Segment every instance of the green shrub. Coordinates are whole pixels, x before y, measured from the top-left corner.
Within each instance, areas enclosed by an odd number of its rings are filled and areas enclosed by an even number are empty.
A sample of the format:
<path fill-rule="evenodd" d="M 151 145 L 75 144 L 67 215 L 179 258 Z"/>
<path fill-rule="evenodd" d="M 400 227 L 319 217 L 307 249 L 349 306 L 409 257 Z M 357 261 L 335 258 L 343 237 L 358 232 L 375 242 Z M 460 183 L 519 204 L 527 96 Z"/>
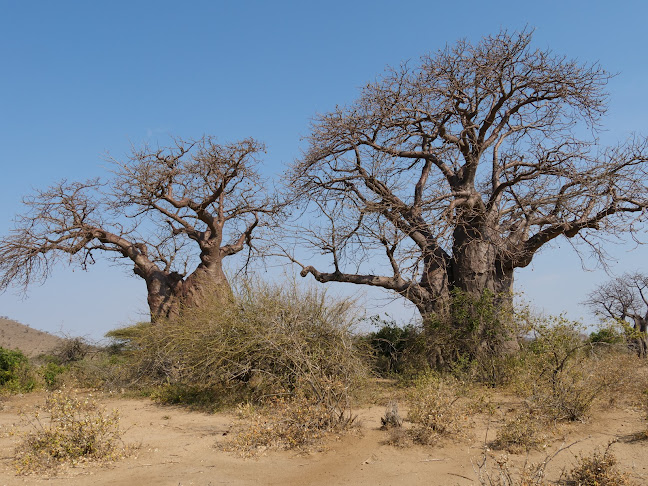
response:
<path fill-rule="evenodd" d="M 526 343 L 521 357 L 516 384 L 518 392 L 526 397 L 528 405 L 547 420 L 566 420 L 570 421 L 583 420 L 589 412 L 594 401 L 604 385 L 598 378 L 596 368 L 585 364 L 590 357 L 591 343 L 583 336 L 581 324 L 559 317 L 546 319 L 536 319 L 531 322 L 531 337 Z"/>
<path fill-rule="evenodd" d="M 626 336 L 624 330 L 619 328 L 619 326 L 615 324 L 608 324 L 591 333 L 588 341 L 594 345 L 615 345 L 624 344 L 626 341 Z"/>
<path fill-rule="evenodd" d="M 481 296 L 476 297 L 455 288 L 452 292 L 449 313 L 445 316 L 436 316 L 424 322 L 429 361 L 439 369 L 448 370 L 459 376 L 492 386 L 501 385 L 508 381 L 510 372 L 510 356 L 518 350 L 517 338 L 519 333 L 519 324 L 510 305 L 510 296 L 504 295 L 498 296 L 489 291 L 484 291 Z"/>
<path fill-rule="evenodd" d="M 20 350 L 10 350 L 0 347 L 0 388 L 10 392 L 27 392 L 32 390 L 37 386 L 37 382 L 33 374 L 27 357 Z"/>
<path fill-rule="evenodd" d="M 40 367 L 38 371 L 45 383 L 45 386 L 49 389 L 55 389 L 59 387 L 63 384 L 62 375 L 69 369 L 65 366 L 63 366 L 53 362 L 49 362 L 44 365 Z"/>
<path fill-rule="evenodd" d="M 20 350 L 10 350 L 0 347 L 0 385 L 3 385 L 16 378 L 16 374 L 19 369 L 28 365 L 28 359 Z"/>
<path fill-rule="evenodd" d="M 394 321 L 386 321 L 375 316 L 371 318 L 373 324 L 379 326 L 379 330 L 363 336 L 362 341 L 367 344 L 372 353 L 372 364 L 375 372 L 382 376 L 405 375 L 412 373 L 419 373 L 429 367 L 427 359 L 427 348 L 422 328 L 410 324 L 403 327 L 398 326 Z"/>

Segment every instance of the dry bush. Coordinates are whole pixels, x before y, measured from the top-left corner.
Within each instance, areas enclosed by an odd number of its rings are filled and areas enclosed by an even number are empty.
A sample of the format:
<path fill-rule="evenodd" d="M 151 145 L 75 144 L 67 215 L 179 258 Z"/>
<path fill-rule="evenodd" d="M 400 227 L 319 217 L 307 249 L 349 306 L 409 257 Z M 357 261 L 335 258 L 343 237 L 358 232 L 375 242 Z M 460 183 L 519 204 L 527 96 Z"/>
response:
<path fill-rule="evenodd" d="M 23 474 L 47 470 L 54 470 L 63 464 L 74 465 L 83 461 L 104 461 L 117 459 L 124 454 L 124 450 L 119 427 L 119 416 L 117 411 L 108 413 L 93 400 L 88 398 L 83 399 L 70 394 L 65 390 L 59 390 L 50 394 L 41 410 L 30 417 L 23 417 L 30 429 L 15 450 L 15 466 L 18 473 Z"/>
<path fill-rule="evenodd" d="M 411 434 L 408 433 L 409 431 L 403 428 L 392 428 L 388 430 L 388 437 L 381 443 L 388 445 L 401 448 L 405 448 L 409 447 L 413 445 L 413 440 Z"/>
<path fill-rule="evenodd" d="M 610 451 L 610 443 L 604 453 L 596 451 L 590 456 L 581 456 L 576 465 L 568 474 L 564 483 L 571 486 L 629 486 L 633 484 L 630 480 L 629 475 L 618 470 L 616 457 Z"/>
<path fill-rule="evenodd" d="M 553 452 L 547 453 L 544 459 L 538 463 L 530 463 L 527 458 L 521 466 L 517 467 L 511 464 L 508 455 L 501 455 L 495 459 L 489 456 L 487 447 L 483 450 L 481 460 L 473 466 L 480 485 L 485 486 L 548 486 L 552 484 L 559 484 L 567 486 L 632 486 L 629 475 L 618 470 L 616 457 L 610 452 L 611 442 L 604 453 L 596 451 L 590 456 L 580 456 L 576 464 L 571 471 L 567 473 L 563 470 L 558 481 L 547 481 L 546 474 L 548 465 L 559 454 L 578 443 L 574 442 L 568 445 L 564 444 Z M 491 458 L 496 462 L 494 468 L 488 465 Z"/>
<path fill-rule="evenodd" d="M 648 388 L 648 360 L 638 357 L 624 346 L 619 348 L 602 353 L 593 353 L 588 359 L 583 362 L 583 366 L 592 371 L 591 386 L 598 391 L 597 402 L 604 406 L 633 405 L 641 403 L 645 392 Z"/>
<path fill-rule="evenodd" d="M 348 430 L 355 422 L 355 417 L 347 412 L 341 415 L 321 402 L 314 402 L 309 398 L 302 396 L 287 398 L 278 398 L 268 403 L 260 409 L 248 406 L 239 407 L 239 415 L 245 422 L 236 433 L 232 434 L 230 439 L 221 446 L 223 450 L 235 452 L 244 456 L 253 456 L 270 449 L 307 451 L 318 444 L 327 435 L 331 433 L 341 433 Z"/>
<path fill-rule="evenodd" d="M 57 364 L 63 365 L 79 361 L 86 357 L 93 348 L 94 347 L 84 339 L 79 337 L 71 337 L 67 336 L 62 342 L 53 352 L 53 357 L 56 358 Z"/>
<path fill-rule="evenodd" d="M 532 464 L 526 461 L 521 468 L 516 468 L 511 465 L 507 455 L 501 455 L 495 459 L 496 466 L 490 470 L 485 470 L 486 460 L 486 455 L 477 468 L 477 473 L 479 484 L 483 486 L 548 486 L 551 484 L 545 479 L 546 469 L 549 459 L 537 464 Z"/>
<path fill-rule="evenodd" d="M 606 380 L 602 379 L 601 370 L 591 362 L 596 356 L 590 352 L 592 344 L 583 338 L 581 325 L 559 317 L 547 319 L 533 319 L 528 323 L 532 338 L 527 341 L 521 353 L 513 384 L 515 391 L 524 397 L 529 407 L 548 421 L 578 421 L 586 418 L 595 400 L 606 386 Z"/>
<path fill-rule="evenodd" d="M 467 437 L 470 425 L 466 408 L 460 400 L 463 395 L 459 383 L 449 377 L 440 377 L 436 375 L 427 375 L 419 379 L 410 396 L 407 420 L 413 424 L 412 428 L 408 431 L 414 442 L 421 444 L 428 445 L 436 443 L 443 438 L 463 438 Z"/>
<path fill-rule="evenodd" d="M 548 425 L 542 418 L 526 410 L 516 414 L 503 425 L 497 432 L 496 438 L 493 444 L 494 448 L 505 450 L 510 453 L 516 454 L 529 451 L 545 445 L 548 438 L 546 432 Z"/>
<path fill-rule="evenodd" d="M 563 444 L 553 452 L 547 452 L 543 460 L 537 463 L 530 463 L 528 455 L 521 466 L 516 466 L 511 464 L 509 457 L 505 454 L 494 457 L 489 453 L 489 450 L 485 444 L 482 452 L 481 459 L 477 462 L 473 462 L 473 469 L 477 476 L 478 481 L 481 486 L 548 486 L 556 482 L 550 482 L 546 479 L 547 469 L 551 461 L 557 456 L 577 443 L 577 441 L 568 445 Z M 494 467 L 489 465 L 491 458 L 495 463 Z"/>
<path fill-rule="evenodd" d="M 294 287 L 281 287 L 247 282 L 239 287 L 232 302 L 214 301 L 199 308 L 186 309 L 179 318 L 139 327 L 132 333 L 129 344 L 133 358 L 132 366 L 140 383 L 165 384 L 193 387 L 246 390 L 250 399 L 258 400 L 277 395 L 302 395 L 314 404 L 323 405 L 338 414 L 348 409 L 349 393 L 367 374 L 366 365 L 353 342 L 352 327 L 356 321 L 353 303 L 347 300 L 333 301 L 317 290 L 299 291 Z"/>

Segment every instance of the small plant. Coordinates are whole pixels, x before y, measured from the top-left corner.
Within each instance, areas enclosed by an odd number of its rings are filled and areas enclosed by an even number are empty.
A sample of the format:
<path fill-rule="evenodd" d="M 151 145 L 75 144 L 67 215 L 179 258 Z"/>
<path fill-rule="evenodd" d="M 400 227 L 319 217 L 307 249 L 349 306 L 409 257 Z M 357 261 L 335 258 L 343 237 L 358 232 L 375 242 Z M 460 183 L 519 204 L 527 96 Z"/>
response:
<path fill-rule="evenodd" d="M 279 398 L 259 410 L 249 405 L 239 407 L 239 416 L 247 422 L 238 433 L 232 435 L 231 439 L 222 446 L 224 450 L 236 452 L 244 456 L 254 456 L 268 449 L 292 450 L 293 449 L 305 451 L 317 445 L 324 436 L 330 433 L 340 433 L 349 429 L 354 423 L 355 417 L 348 413 L 341 415 L 335 413 L 322 402 L 314 402 L 303 396 L 290 398 Z"/>
<path fill-rule="evenodd" d="M 82 399 L 73 395 L 69 395 L 67 390 L 58 390 L 48 396 L 42 410 L 25 419 L 31 430 L 26 433 L 24 439 L 16 448 L 14 464 L 18 473 L 23 474 L 51 469 L 55 469 L 62 464 L 74 465 L 82 461 L 93 460 L 113 460 L 123 455 L 119 425 L 119 416 L 117 411 L 108 413 L 92 399 Z"/>
<path fill-rule="evenodd" d="M 610 451 L 610 447 L 611 443 L 607 448 L 605 452 L 595 451 L 592 455 L 587 457 L 583 456 L 580 457 L 577 464 L 568 474 L 565 483 L 570 486 L 628 486 L 632 485 L 628 474 L 618 470 L 616 457 Z"/>
<path fill-rule="evenodd" d="M 414 425 L 409 431 L 414 442 L 425 445 L 433 444 L 445 437 L 461 438 L 466 436 L 466 430 L 469 424 L 467 414 L 459 402 L 460 396 L 458 384 L 451 380 L 432 375 L 420 378 L 410 398 L 408 420 Z"/>
<path fill-rule="evenodd" d="M 534 414 L 525 411 L 515 415 L 509 420 L 498 430 L 496 438 L 493 444 L 494 448 L 506 450 L 507 452 L 516 454 L 540 447 L 547 438 L 545 432 L 547 424 Z"/>
<path fill-rule="evenodd" d="M 410 435 L 406 429 L 400 428 L 392 428 L 388 430 L 388 438 L 384 442 L 384 444 L 389 445 L 396 447 L 405 448 L 410 447 L 413 443 L 412 439 Z"/>
<path fill-rule="evenodd" d="M 543 462 L 537 464 L 531 464 L 525 461 L 521 468 L 516 468 L 511 466 L 508 455 L 501 455 L 494 459 L 496 466 L 487 472 L 485 469 L 487 458 L 485 452 L 482 461 L 475 469 L 478 476 L 478 481 L 481 486 L 549 486 L 550 483 L 545 480 L 545 472 L 548 462 L 553 458 L 548 456 Z"/>
<path fill-rule="evenodd" d="M 582 337 L 582 325 L 568 321 L 562 317 L 549 319 L 542 319 L 531 322 L 530 327 L 533 337 L 526 344 L 521 366 L 517 375 L 518 392 L 525 396 L 528 405 L 548 420 L 561 421 L 578 421 L 585 420 L 603 384 L 597 382 L 597 371 L 586 365 L 586 361 L 592 357 L 587 351 L 591 348 L 591 343 Z"/>

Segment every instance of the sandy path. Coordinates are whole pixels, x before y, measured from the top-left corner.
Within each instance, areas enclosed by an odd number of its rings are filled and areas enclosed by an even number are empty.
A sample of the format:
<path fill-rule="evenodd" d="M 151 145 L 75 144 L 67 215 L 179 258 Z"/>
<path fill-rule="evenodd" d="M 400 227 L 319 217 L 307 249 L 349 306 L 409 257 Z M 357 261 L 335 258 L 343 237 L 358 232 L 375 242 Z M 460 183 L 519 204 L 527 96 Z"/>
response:
<path fill-rule="evenodd" d="M 189 412 L 180 408 L 159 406 L 147 400 L 123 399 L 105 397 L 100 400 L 109 408 L 118 408 L 121 412 L 125 443 L 142 444 L 133 456 L 107 466 L 89 465 L 65 470 L 55 477 L 16 477 L 11 466 L 12 451 L 17 439 L 4 433 L 0 439 L 0 486 L 24 484 L 145 486 L 152 485 L 287 485 L 461 485 L 479 484 L 471 462 L 479 459 L 485 424 L 477 425 L 475 436 L 482 439 L 436 447 L 413 447 L 402 449 L 382 444 L 386 434 L 377 428 L 383 409 L 378 406 L 360 410 L 361 433 L 331 440 L 324 451 L 303 455 L 287 452 L 271 452 L 255 459 L 245 459 L 215 449 L 215 442 L 224 440 L 223 434 L 230 430 L 235 420 L 232 415 Z M 628 410 L 603 413 L 589 424 L 570 426 L 564 430 L 570 441 L 583 440 L 551 462 L 554 479 L 563 466 L 571 464 L 579 451 L 589 452 L 597 445 L 604 445 L 614 437 L 625 437 L 645 426 L 638 411 Z M 637 484 L 648 484 L 648 459 L 645 453 L 646 443 L 622 442 L 614 445 L 614 451 L 625 470 L 631 472 Z M 19 422 L 18 412 L 20 408 L 28 410 L 44 399 L 43 393 L 7 399 L 0 414 L 0 426 L 5 432 Z M 538 451 L 531 459 L 540 460 L 544 455 Z M 523 462 L 524 456 L 512 456 L 514 461 Z"/>

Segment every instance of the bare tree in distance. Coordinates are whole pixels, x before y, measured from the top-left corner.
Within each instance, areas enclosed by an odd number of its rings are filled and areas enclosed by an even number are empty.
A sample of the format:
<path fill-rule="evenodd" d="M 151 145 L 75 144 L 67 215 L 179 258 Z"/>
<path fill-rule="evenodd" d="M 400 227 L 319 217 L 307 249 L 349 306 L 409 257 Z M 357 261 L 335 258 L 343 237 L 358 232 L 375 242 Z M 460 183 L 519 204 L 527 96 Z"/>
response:
<path fill-rule="evenodd" d="M 638 273 L 626 273 L 599 286 L 589 294 L 587 299 L 584 303 L 596 314 L 632 324 L 636 334 L 630 341 L 630 345 L 637 353 L 639 357 L 648 357 L 648 275 Z"/>
<path fill-rule="evenodd" d="M 232 293 L 223 268 L 224 259 L 252 246 L 252 234 L 262 222 L 262 216 L 277 212 L 280 206 L 268 196 L 257 169 L 264 146 L 252 138 L 219 146 L 212 137 L 206 136 L 196 140 L 175 139 L 170 147 L 134 149 L 126 162 L 114 161 L 113 179 L 106 181 L 69 182 L 65 180 L 23 199 L 28 211 L 17 217 L 14 229 L 0 241 L 0 290 L 5 290 L 11 285 L 20 285 L 25 289 L 34 282 L 42 282 L 49 276 L 54 265 L 62 261 L 86 269 L 98 254 L 105 254 L 131 265 L 134 273 L 146 282 L 151 321 L 177 314 L 182 306 L 199 306 L 209 293 L 227 297 Z"/>
<path fill-rule="evenodd" d="M 317 268 L 289 250 L 284 253 L 301 267 L 301 276 L 312 275 L 318 282 L 342 282 L 374 286 L 390 290 L 414 303 L 424 318 L 448 315 L 454 291 L 479 299 L 488 293 L 500 299 L 511 293 L 515 269 L 527 266 L 539 251 L 559 237 L 581 240 L 598 257 L 605 258 L 602 235 L 612 238 L 635 232 L 648 205 L 647 168 L 648 142 L 638 136 L 612 147 L 601 147 L 595 135 L 606 110 L 606 86 L 611 76 L 597 64 L 585 64 L 531 46 L 532 32 L 510 33 L 504 31 L 473 44 L 465 40 L 424 58 L 417 64 L 406 63 L 388 71 L 376 81 L 365 86 L 356 102 L 314 118 L 306 152 L 289 170 L 290 185 L 306 215 L 295 234 L 299 243 L 330 257 L 330 268 Z"/>

